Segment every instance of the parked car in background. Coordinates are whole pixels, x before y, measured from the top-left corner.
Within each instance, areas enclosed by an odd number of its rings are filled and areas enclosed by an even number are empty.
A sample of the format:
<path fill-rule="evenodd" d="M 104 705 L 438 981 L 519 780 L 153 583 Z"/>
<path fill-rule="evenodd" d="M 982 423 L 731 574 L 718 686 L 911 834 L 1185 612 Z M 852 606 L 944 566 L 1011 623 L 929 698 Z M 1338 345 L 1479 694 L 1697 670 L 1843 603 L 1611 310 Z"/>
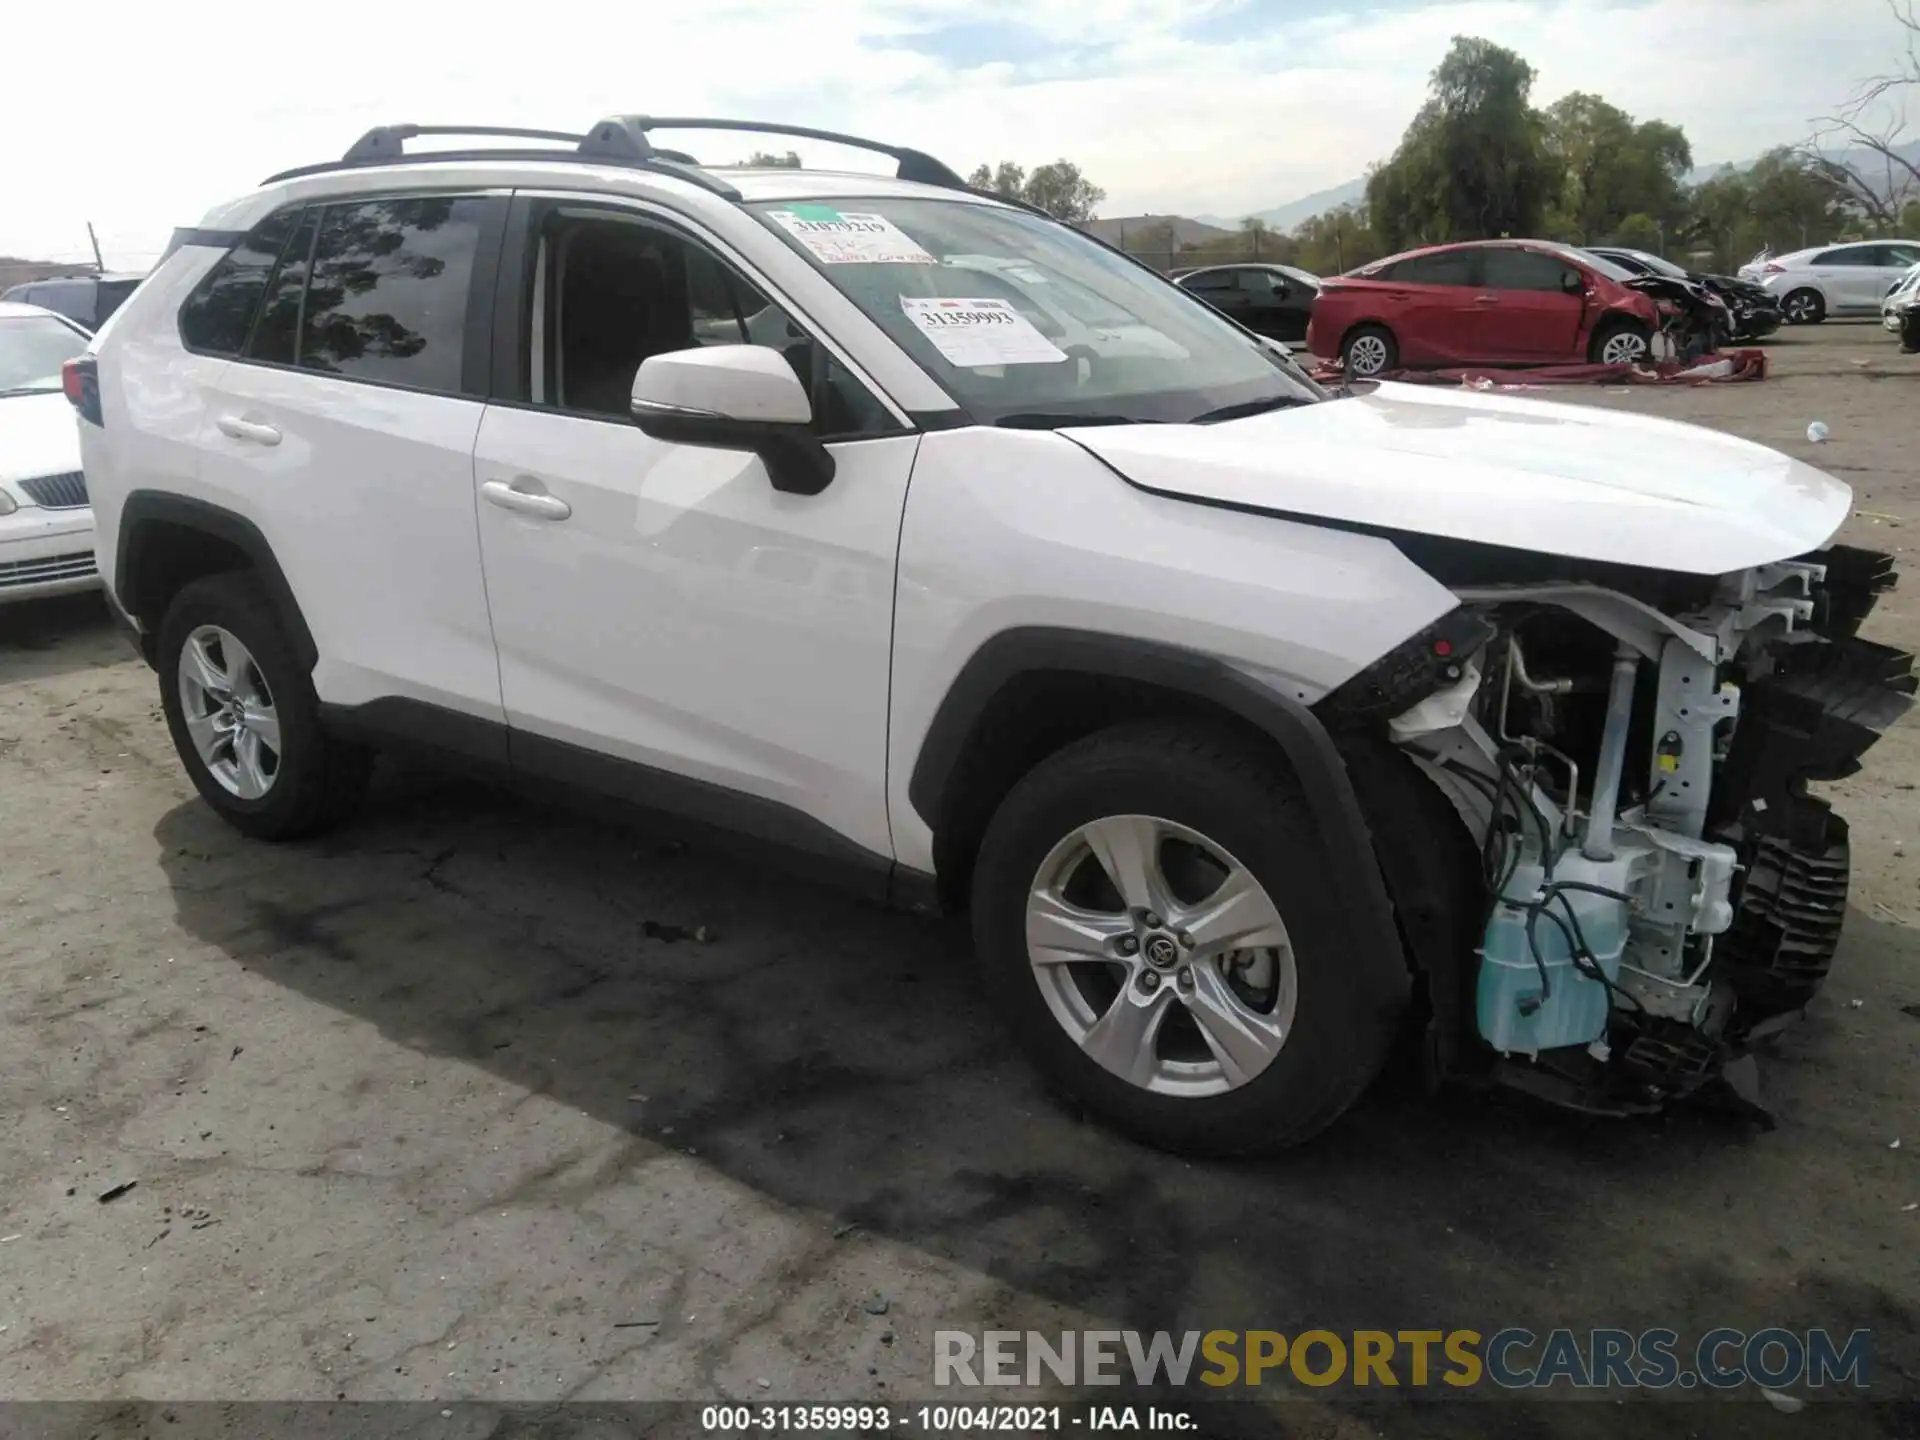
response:
<path fill-rule="evenodd" d="M 1745 341 L 1762 338 L 1778 329 L 1784 318 L 1778 300 L 1757 282 L 1736 277 L 1691 271 L 1653 253 L 1630 248 L 1607 246 L 1588 246 L 1584 250 L 1636 274 L 1657 275 L 1701 285 L 1720 297 L 1728 310 L 1731 321 L 1728 340 Z"/>
<path fill-rule="evenodd" d="M 1398 368 L 1468 364 L 1630 363 L 1646 357 L 1663 318 L 1654 297 L 1632 286 L 1630 273 L 1588 254 L 1545 242 L 1485 241 L 1434 247 L 1396 255 L 1323 282 L 1307 334 L 1308 347 L 1317 357 L 1342 359 L 1350 375 L 1368 377 Z"/>
<path fill-rule="evenodd" d="M 1176 282 L 1255 333 L 1284 341 L 1303 342 L 1322 283 L 1318 277 L 1297 268 L 1271 264 L 1234 264 L 1201 268 L 1175 275 Z"/>
<path fill-rule="evenodd" d="M 1920 260 L 1920 242 L 1905 240 L 1879 240 L 1814 247 L 1766 259 L 1758 259 L 1741 268 L 1741 277 L 1755 280 L 1779 300 L 1788 324 L 1815 324 L 1831 316 L 1876 314 L 1889 286 Z"/>
<path fill-rule="evenodd" d="M 130 296 L 144 277 L 132 274 L 102 274 L 38 280 L 17 285 L 0 294 L 0 301 L 31 305 L 60 314 L 94 332 Z"/>
<path fill-rule="evenodd" d="M 1916 264 L 1890 286 L 1881 303 L 1881 316 L 1883 327 L 1897 333 L 1901 327 L 1901 314 L 1903 305 L 1920 299 L 1920 264 Z"/>
<path fill-rule="evenodd" d="M 48 310 L 0 301 L 0 603 L 87 589 L 97 585 L 93 519 L 81 469 L 79 439 L 73 411 L 61 388 L 64 363 L 85 353 L 90 339 L 81 326 Z"/>

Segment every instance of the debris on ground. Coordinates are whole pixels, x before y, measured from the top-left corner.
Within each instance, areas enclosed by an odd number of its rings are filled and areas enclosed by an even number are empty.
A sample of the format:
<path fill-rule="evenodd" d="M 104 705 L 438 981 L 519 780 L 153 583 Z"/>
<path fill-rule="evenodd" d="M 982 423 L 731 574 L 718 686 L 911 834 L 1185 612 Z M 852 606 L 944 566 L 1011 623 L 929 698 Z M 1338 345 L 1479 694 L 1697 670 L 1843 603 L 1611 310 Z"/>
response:
<path fill-rule="evenodd" d="M 113 1186 L 100 1193 L 97 1201 L 102 1204 L 110 1203 L 122 1197 L 137 1187 L 137 1180 L 129 1180 Z"/>
<path fill-rule="evenodd" d="M 656 1327 L 661 1323 L 657 1320 L 631 1320 L 623 1322 L 615 1322 L 613 1328 L 618 1329 L 643 1328 L 651 1328 Z"/>
<path fill-rule="evenodd" d="M 1826 424 L 1818 420 L 1810 423 L 1807 429 L 1807 438 L 1809 442 L 1817 444 L 1824 443 L 1828 438 L 1830 432 Z"/>
<path fill-rule="evenodd" d="M 1797 1413 L 1805 1407 L 1806 1402 L 1802 1399 L 1763 1387 L 1761 1391 L 1762 1396 L 1777 1410 L 1787 1414 Z"/>
<path fill-rule="evenodd" d="M 865 1311 L 872 1315 L 879 1316 L 887 1314 L 890 1308 L 890 1303 L 886 1297 L 877 1294 L 865 1302 L 864 1307 Z"/>
<path fill-rule="evenodd" d="M 707 943 L 714 938 L 708 927 L 704 925 L 690 928 L 671 923 L 646 920 L 642 922 L 642 931 L 647 937 L 669 943 L 685 940 Z"/>
<path fill-rule="evenodd" d="M 851 1222 L 836 1228 L 832 1233 L 834 1239 L 844 1239 L 860 1228 L 858 1222 Z"/>

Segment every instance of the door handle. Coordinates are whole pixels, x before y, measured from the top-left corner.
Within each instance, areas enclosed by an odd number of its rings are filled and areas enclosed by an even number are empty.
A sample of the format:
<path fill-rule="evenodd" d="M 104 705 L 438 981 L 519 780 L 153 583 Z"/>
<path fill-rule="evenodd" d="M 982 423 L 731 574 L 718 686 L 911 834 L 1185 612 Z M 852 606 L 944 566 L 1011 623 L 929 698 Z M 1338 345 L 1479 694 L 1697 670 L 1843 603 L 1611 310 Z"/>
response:
<path fill-rule="evenodd" d="M 567 502 L 553 495 L 520 487 L 539 483 L 530 477 L 520 477 L 512 484 L 497 480 L 485 481 L 480 488 L 483 497 L 498 507 L 531 517 L 557 521 L 567 519 L 572 511 Z"/>
<path fill-rule="evenodd" d="M 275 426 L 230 415 L 223 415 L 216 418 L 216 425 L 222 434 L 234 439 L 269 446 L 278 445 L 282 439 L 281 433 Z"/>
<path fill-rule="evenodd" d="M 1496 295 L 1481 295 L 1476 297 L 1474 303 L 1478 305 L 1490 305 L 1499 303 Z"/>

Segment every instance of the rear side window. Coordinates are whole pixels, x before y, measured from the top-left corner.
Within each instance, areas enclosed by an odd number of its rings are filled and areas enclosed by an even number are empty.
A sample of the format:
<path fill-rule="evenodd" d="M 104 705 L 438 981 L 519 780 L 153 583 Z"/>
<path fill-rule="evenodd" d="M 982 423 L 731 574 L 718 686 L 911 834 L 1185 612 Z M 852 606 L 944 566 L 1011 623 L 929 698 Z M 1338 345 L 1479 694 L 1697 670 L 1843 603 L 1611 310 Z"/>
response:
<path fill-rule="evenodd" d="M 96 298 L 97 320 L 103 323 L 135 290 L 139 282 L 133 280 L 99 281 L 96 287 Z"/>
<path fill-rule="evenodd" d="M 302 306 L 319 212 L 311 208 L 301 215 L 266 288 L 265 298 L 246 348 L 247 358 L 268 363 L 294 365 Z"/>
<path fill-rule="evenodd" d="M 1477 283 L 1479 252 L 1471 249 L 1461 249 L 1413 257 L 1397 262 L 1391 269 L 1390 278 L 1397 283 L 1458 286 L 1470 286 Z"/>
<path fill-rule="evenodd" d="M 488 201 L 477 197 L 414 197 L 328 206 L 321 219 L 301 321 L 298 365 L 347 377 L 457 394 L 461 389 L 464 332 L 471 280 Z"/>
<path fill-rule="evenodd" d="M 187 349 L 216 355 L 235 356 L 242 350 L 276 261 L 293 226 L 295 213 L 289 210 L 267 218 L 211 270 L 191 294 L 179 313 L 179 331 Z"/>

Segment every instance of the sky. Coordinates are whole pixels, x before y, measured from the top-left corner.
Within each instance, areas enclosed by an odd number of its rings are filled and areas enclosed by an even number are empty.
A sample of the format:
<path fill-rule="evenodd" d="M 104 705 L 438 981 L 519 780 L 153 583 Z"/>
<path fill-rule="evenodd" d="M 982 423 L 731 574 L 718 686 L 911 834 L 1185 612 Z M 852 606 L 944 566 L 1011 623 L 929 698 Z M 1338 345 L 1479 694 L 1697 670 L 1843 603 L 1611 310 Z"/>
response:
<path fill-rule="evenodd" d="M 1073 160 L 1108 193 L 1099 213 L 1247 214 L 1347 181 L 1394 149 L 1452 35 L 1475 34 L 1518 49 L 1537 69 L 1536 104 L 1576 89 L 1598 92 L 1636 116 L 1681 124 L 1700 163 L 1742 159 L 1801 137 L 1860 80 L 1892 66 L 1902 37 L 1882 0 L 1068 0 L 629 0 L 534 7 L 427 0 L 336 6 L 241 6 L 96 0 L 80 30 L 48 20 L 79 45 L 71 64 L 21 63 L 65 48 L 9 45 L 0 110 L 0 255 L 67 260 L 87 258 L 90 219 L 111 268 L 144 268 L 173 231 L 278 169 L 337 156 L 371 124 L 466 122 L 580 131 L 605 114 L 726 115 L 832 128 L 926 149 L 963 172 L 980 162 Z M 743 159 L 753 142 L 693 135 L 674 143 L 715 164 Z M 878 169 L 888 162 L 802 143 L 807 164 Z"/>

